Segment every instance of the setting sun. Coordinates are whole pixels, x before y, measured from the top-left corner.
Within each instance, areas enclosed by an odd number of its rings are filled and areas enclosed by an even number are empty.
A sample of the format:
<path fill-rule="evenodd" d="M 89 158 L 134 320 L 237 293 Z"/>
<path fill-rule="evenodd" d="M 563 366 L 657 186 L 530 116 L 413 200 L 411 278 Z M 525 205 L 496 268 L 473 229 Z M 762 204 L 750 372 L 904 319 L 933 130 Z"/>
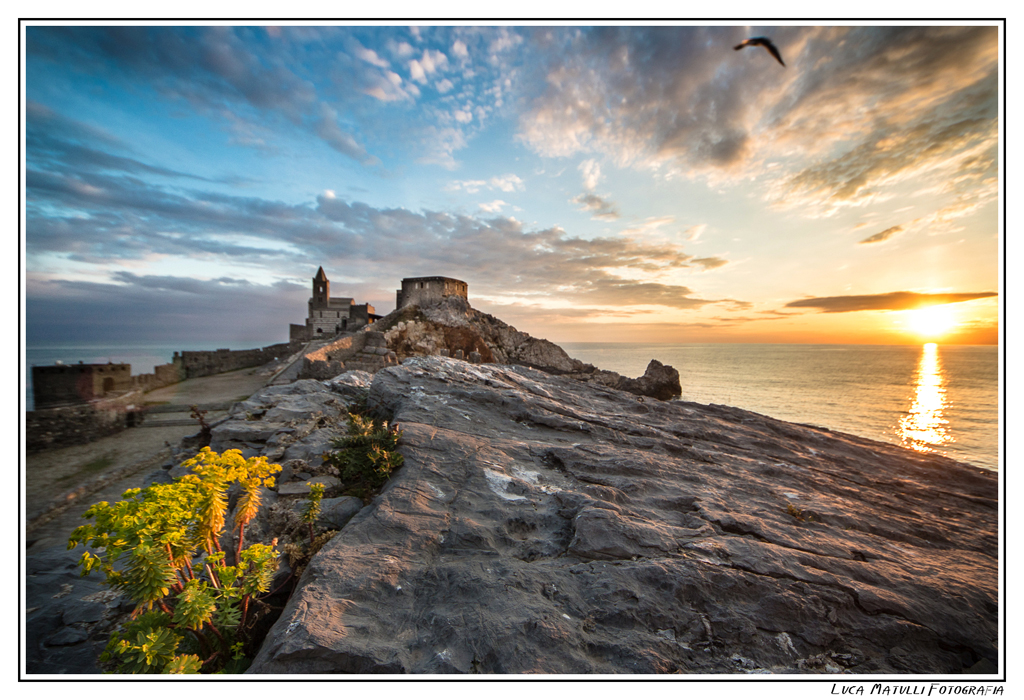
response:
<path fill-rule="evenodd" d="M 908 325 L 911 330 L 923 337 L 934 337 L 942 335 L 950 331 L 958 324 L 953 310 L 947 305 L 933 306 L 915 310 L 909 312 Z"/>

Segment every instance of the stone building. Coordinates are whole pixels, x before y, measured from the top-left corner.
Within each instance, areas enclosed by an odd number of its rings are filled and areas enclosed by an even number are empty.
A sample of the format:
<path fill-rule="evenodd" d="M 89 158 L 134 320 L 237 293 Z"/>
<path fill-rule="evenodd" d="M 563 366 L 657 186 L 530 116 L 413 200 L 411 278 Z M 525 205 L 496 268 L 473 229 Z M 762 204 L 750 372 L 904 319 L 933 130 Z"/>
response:
<path fill-rule="evenodd" d="M 367 325 L 380 318 L 370 304 L 355 305 L 352 298 L 332 298 L 330 294 L 330 284 L 321 265 L 312 281 L 312 295 L 308 303 L 308 315 L 305 325 L 290 324 L 290 340 L 309 340 L 319 337 L 331 337 L 343 331 L 352 331 Z"/>
<path fill-rule="evenodd" d="M 451 278 L 443 277 L 419 277 L 402 279 L 402 288 L 397 291 L 396 309 L 411 305 L 427 305 L 439 302 L 445 297 L 458 296 L 468 299 L 468 286 L 465 282 Z"/>
<path fill-rule="evenodd" d="M 76 365 L 59 364 L 47 366 L 32 366 L 33 395 L 36 409 L 73 404 L 79 404 L 133 389 L 130 364 L 84 364 L 80 362 Z"/>

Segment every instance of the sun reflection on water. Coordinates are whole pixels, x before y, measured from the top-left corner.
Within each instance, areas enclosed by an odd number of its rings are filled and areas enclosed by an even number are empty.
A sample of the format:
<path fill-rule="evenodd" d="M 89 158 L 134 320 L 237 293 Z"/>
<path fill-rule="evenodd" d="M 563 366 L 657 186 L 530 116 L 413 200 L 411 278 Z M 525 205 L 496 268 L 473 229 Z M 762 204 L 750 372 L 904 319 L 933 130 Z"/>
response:
<path fill-rule="evenodd" d="M 945 379 L 938 353 L 938 349 L 936 343 L 927 343 L 923 347 L 918 365 L 915 392 L 912 404 L 907 414 L 900 418 L 896 431 L 904 446 L 922 452 L 932 452 L 935 448 L 955 441 L 948 429 L 948 422 L 944 417 L 944 412 L 948 405 L 946 396 Z"/>

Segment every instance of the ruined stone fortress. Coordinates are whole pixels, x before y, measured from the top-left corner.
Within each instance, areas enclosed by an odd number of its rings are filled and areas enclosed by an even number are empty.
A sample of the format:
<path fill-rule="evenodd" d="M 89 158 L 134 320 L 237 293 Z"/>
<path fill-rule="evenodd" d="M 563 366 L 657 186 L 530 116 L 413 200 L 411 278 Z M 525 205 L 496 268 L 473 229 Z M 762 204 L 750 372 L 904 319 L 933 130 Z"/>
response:
<path fill-rule="evenodd" d="M 456 296 L 468 299 L 468 285 L 460 280 L 444 277 L 419 277 L 403 279 L 401 289 L 396 291 L 396 310 L 411 305 L 425 306 L 439 302 L 445 297 Z"/>
<path fill-rule="evenodd" d="M 331 298 L 330 283 L 321 265 L 313 279 L 305 324 L 289 324 L 289 342 L 256 349 L 175 352 L 171 362 L 154 368 L 153 373 L 132 376 L 130 364 L 92 364 L 32 366 L 33 394 L 36 410 L 28 412 L 29 450 L 42 449 L 52 444 L 88 441 L 142 421 L 143 408 L 136 406 L 141 393 L 189 379 L 257 366 L 293 355 L 314 339 L 327 341 L 345 333 L 341 340 L 324 345 L 304 359 L 304 363 L 316 362 L 329 372 L 337 367 L 335 356 L 352 356 L 348 363 L 353 368 L 372 370 L 394 362 L 394 353 L 388 353 L 382 334 L 371 332 L 350 337 L 354 331 L 365 330 L 381 318 L 370 303 L 356 304 L 351 297 Z M 396 308 L 414 305 L 429 305 L 450 296 L 468 297 L 467 283 L 450 278 L 434 276 L 403 279 L 401 289 L 396 292 Z"/>
<path fill-rule="evenodd" d="M 346 331 L 356 331 L 369 325 L 381 318 L 370 304 L 355 305 L 352 298 L 331 298 L 330 283 L 321 265 L 312 281 L 312 295 L 308 302 L 308 315 L 304 325 L 290 324 L 289 335 L 291 341 L 306 341 L 322 338 L 329 338 Z M 439 302 L 445 297 L 458 296 L 468 299 L 468 286 L 465 282 L 447 277 L 433 276 L 402 279 L 402 288 L 396 291 L 396 310 L 412 305 L 423 306 Z"/>

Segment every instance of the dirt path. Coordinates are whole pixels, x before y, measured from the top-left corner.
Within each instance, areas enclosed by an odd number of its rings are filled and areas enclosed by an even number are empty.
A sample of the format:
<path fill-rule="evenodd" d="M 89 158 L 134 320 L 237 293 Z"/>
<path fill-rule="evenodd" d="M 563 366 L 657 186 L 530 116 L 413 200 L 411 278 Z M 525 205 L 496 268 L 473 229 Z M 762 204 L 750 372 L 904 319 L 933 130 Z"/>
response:
<path fill-rule="evenodd" d="M 207 410 L 206 421 L 211 422 L 225 415 L 233 403 L 247 398 L 275 377 L 287 362 L 193 379 L 149 392 L 144 399 L 151 408 L 143 424 L 88 444 L 65 447 L 28 455 L 24 474 L 25 512 L 28 551 L 42 549 L 66 540 L 69 532 L 81 522 L 81 515 L 93 502 L 118 500 L 125 489 L 137 487 L 171 455 L 170 446 L 198 431 L 198 423 L 190 417 L 190 406 L 194 404 Z"/>

